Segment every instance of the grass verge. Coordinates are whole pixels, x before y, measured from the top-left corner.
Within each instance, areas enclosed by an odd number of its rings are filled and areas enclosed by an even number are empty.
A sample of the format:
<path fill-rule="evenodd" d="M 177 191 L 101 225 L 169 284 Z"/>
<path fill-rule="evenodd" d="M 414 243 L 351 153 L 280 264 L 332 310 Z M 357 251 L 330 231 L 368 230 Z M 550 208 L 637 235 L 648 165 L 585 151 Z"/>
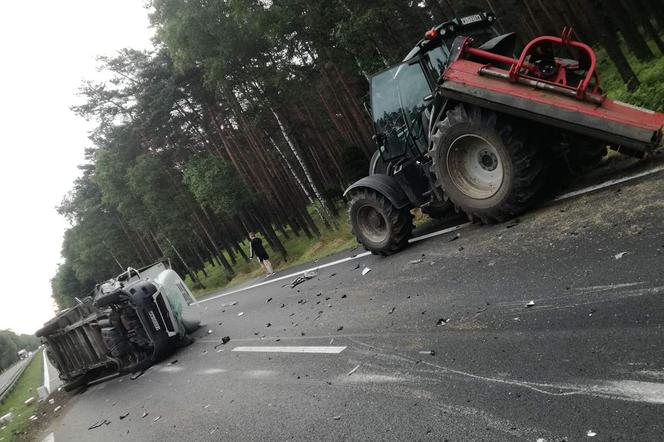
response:
<path fill-rule="evenodd" d="M 18 434 L 22 433 L 28 422 L 29 417 L 33 415 L 37 409 L 38 405 L 38 394 L 37 389 L 42 383 L 43 356 L 40 352 L 35 355 L 30 363 L 19 379 L 13 390 L 7 397 L 5 401 L 0 407 L 0 416 L 10 412 L 14 414 L 14 419 L 10 422 L 0 427 L 0 441 L 7 442 L 14 440 Z M 30 405 L 25 405 L 24 401 L 32 396 L 36 398 Z"/>

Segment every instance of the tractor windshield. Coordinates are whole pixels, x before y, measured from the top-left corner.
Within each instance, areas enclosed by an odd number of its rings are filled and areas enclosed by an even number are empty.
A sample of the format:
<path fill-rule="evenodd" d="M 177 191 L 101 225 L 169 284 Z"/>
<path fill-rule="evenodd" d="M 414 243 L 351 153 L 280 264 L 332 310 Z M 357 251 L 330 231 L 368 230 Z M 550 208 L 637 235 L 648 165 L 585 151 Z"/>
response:
<path fill-rule="evenodd" d="M 424 107 L 424 97 L 430 94 L 431 90 L 420 64 L 416 62 L 397 65 L 373 77 L 371 81 L 371 96 L 372 114 L 376 131 L 379 137 L 379 148 L 384 159 L 391 159 L 403 155 L 414 140 L 408 134 L 412 133 L 414 137 L 423 136 L 420 118 L 421 112 Z"/>

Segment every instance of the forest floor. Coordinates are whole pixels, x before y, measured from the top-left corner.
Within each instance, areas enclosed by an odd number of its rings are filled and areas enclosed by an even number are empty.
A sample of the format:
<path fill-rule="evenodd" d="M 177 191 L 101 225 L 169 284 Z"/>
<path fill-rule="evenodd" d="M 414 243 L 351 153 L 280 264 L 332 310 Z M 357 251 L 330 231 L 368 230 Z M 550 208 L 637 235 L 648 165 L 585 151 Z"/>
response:
<path fill-rule="evenodd" d="M 42 370 L 43 358 L 40 352 L 33 357 L 29 365 L 22 374 L 13 390 L 7 397 L 5 402 L 0 407 L 0 416 L 10 412 L 14 414 L 14 419 L 10 422 L 0 427 L 0 441 L 9 441 L 14 440 L 15 434 L 21 433 L 38 406 L 38 394 L 37 389 L 42 383 Z M 24 402 L 32 396 L 36 397 L 34 401 L 27 406 Z"/>

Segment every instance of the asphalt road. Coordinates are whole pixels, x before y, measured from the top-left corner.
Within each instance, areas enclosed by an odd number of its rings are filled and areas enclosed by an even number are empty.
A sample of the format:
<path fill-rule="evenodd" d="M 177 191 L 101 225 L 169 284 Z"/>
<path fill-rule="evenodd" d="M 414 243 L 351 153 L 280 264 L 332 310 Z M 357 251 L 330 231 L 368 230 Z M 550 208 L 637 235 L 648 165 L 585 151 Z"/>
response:
<path fill-rule="evenodd" d="M 13 365 L 0 374 L 0 392 L 3 392 L 5 389 L 11 382 L 14 376 L 28 363 L 29 363 L 30 359 L 25 359 L 17 362 Z"/>
<path fill-rule="evenodd" d="M 124 376 L 91 387 L 66 405 L 63 416 L 51 426 L 55 441 L 319 440 L 554 441 L 568 440 L 664 440 L 664 203 L 664 173 L 545 206 L 512 223 L 492 226 L 469 226 L 458 232 L 420 241 L 392 258 L 364 257 L 319 270 L 318 276 L 292 289 L 284 280 L 220 297 L 203 304 L 207 326 L 198 333 L 198 340 L 133 381 Z M 238 347 L 315 346 L 328 353 L 237 352 Z M 90 426 L 105 418 L 111 423 L 88 431 Z M 232 341 L 215 347 L 226 334 Z"/>

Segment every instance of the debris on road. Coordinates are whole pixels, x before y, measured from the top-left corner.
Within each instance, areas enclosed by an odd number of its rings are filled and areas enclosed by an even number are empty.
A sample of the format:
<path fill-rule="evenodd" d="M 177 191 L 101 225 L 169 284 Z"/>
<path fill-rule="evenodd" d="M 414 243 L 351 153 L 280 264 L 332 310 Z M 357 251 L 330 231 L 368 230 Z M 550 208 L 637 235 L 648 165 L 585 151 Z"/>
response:
<path fill-rule="evenodd" d="M 615 255 L 614 256 L 615 259 L 618 260 L 622 259 L 624 255 L 628 253 L 629 252 L 621 252 Z"/>
<path fill-rule="evenodd" d="M 59 405 L 55 407 L 53 411 L 55 413 L 56 413 L 63 407 Z"/>
<path fill-rule="evenodd" d="M 104 425 L 109 425 L 111 422 L 105 419 L 104 420 L 98 421 L 90 426 L 89 428 L 88 426 L 88 430 L 90 430 L 98 428 Z"/>
<path fill-rule="evenodd" d="M 530 307 L 535 306 L 535 302 L 532 300 L 526 304 L 526 307 Z"/>
<path fill-rule="evenodd" d="M 141 371 L 134 373 L 130 376 L 131 381 L 132 380 L 135 380 L 140 377 L 145 373 L 145 370 L 141 370 Z"/>
<path fill-rule="evenodd" d="M 304 272 L 303 277 L 308 280 L 309 279 L 315 278 L 318 274 L 317 275 L 317 271 L 313 270 L 309 271 Z"/>
<path fill-rule="evenodd" d="M 238 304 L 238 301 L 234 301 L 229 304 L 232 306 L 234 306 Z"/>
<path fill-rule="evenodd" d="M 142 418 L 144 418 L 148 416 L 149 414 L 149 412 L 148 411 L 144 411 L 142 415 Z"/>
<path fill-rule="evenodd" d="M 329 276 L 329 278 L 331 278 L 337 275 L 336 273 L 331 273 Z"/>
<path fill-rule="evenodd" d="M 268 322 L 266 325 L 267 328 L 268 326 L 268 328 L 272 326 L 272 324 Z"/>
<path fill-rule="evenodd" d="M 282 303 L 280 307 L 281 308 L 285 308 L 286 306 L 286 304 Z"/>
<path fill-rule="evenodd" d="M 507 225 L 506 226 L 507 230 L 508 229 L 512 228 L 520 224 L 520 219 L 516 218 L 518 219 L 515 219 Z"/>
<path fill-rule="evenodd" d="M 208 335 L 212 334 L 212 330 L 210 329 L 208 329 L 207 332 Z"/>
<path fill-rule="evenodd" d="M 419 351 L 419 354 L 424 354 L 433 356 L 435 355 L 435 351 L 433 350 L 426 350 L 422 351 Z"/>
<path fill-rule="evenodd" d="M 179 361 L 176 359 L 168 363 L 168 365 L 173 365 L 177 363 Z"/>
<path fill-rule="evenodd" d="M 222 336 L 221 342 L 215 345 L 214 348 L 216 349 L 222 345 L 224 345 L 228 343 L 231 340 L 229 336 L 224 336 L 223 338 Z"/>
<path fill-rule="evenodd" d="M 345 294 L 341 296 L 341 299 L 343 299 L 347 298 L 347 295 Z"/>
<path fill-rule="evenodd" d="M 598 434 L 592 430 L 588 430 L 587 435 L 589 437 L 594 437 Z"/>
<path fill-rule="evenodd" d="M 119 419 L 122 420 L 129 416 L 130 412 L 127 412 L 119 416 Z"/>
<path fill-rule="evenodd" d="M 417 259 L 409 261 L 409 263 L 413 265 L 415 264 L 419 264 L 423 262 L 423 259 L 419 258 L 421 259 Z"/>
<path fill-rule="evenodd" d="M 388 314 L 391 314 L 395 311 L 396 307 L 394 306 L 389 310 Z"/>
<path fill-rule="evenodd" d="M 453 237 L 448 240 L 448 242 L 452 242 L 458 240 L 461 236 L 461 234 L 457 232 Z"/>
<path fill-rule="evenodd" d="M 240 312 L 236 315 L 239 316 L 243 316 L 244 314 L 244 312 Z"/>
<path fill-rule="evenodd" d="M 442 318 L 438 320 L 436 324 L 438 326 L 442 326 L 446 325 L 449 320 L 450 319 L 446 319 Z"/>
<path fill-rule="evenodd" d="M 154 422 L 156 422 L 161 419 L 161 416 L 157 416 L 153 421 Z"/>
<path fill-rule="evenodd" d="M 337 332 L 341 331 L 345 328 L 343 326 L 339 326 L 337 329 Z"/>
<path fill-rule="evenodd" d="M 371 271 L 371 268 L 367 267 L 366 267 L 362 270 L 362 274 L 363 276 L 365 275 Z"/>
<path fill-rule="evenodd" d="M 271 298 L 269 298 L 264 302 L 267 303 L 271 302 L 273 298 L 269 297 Z"/>
<path fill-rule="evenodd" d="M 359 363 L 357 366 L 352 369 L 352 370 L 347 373 L 347 376 L 351 376 L 354 372 L 355 373 L 360 367 Z"/>
<path fill-rule="evenodd" d="M 333 420 L 340 420 L 341 418 L 341 416 L 335 416 L 334 415 Z"/>
<path fill-rule="evenodd" d="M 291 288 L 293 288 L 306 281 L 306 280 L 308 280 L 301 276 L 299 276 L 291 282 Z"/>

